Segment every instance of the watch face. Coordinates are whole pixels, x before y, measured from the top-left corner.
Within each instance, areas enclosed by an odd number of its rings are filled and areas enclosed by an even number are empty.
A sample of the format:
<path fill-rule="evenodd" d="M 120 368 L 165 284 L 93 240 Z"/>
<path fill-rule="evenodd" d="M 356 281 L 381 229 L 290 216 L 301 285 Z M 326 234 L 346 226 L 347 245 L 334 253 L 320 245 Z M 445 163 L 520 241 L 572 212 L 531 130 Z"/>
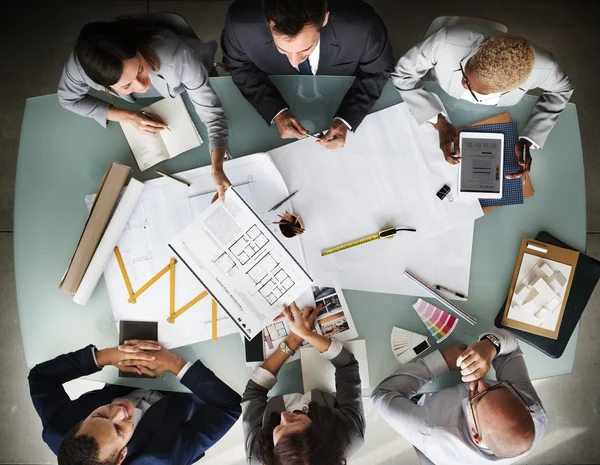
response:
<path fill-rule="evenodd" d="M 287 347 L 285 343 L 286 342 L 282 342 L 279 344 L 279 348 L 285 352 Z"/>

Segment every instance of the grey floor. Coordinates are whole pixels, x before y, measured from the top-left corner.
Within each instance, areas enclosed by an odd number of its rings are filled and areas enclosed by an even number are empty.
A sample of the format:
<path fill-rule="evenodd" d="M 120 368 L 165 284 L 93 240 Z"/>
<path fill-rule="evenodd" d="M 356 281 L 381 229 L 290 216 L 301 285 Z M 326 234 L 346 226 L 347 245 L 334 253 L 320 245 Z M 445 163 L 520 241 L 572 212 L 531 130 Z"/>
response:
<path fill-rule="evenodd" d="M 55 463 L 56 459 L 41 440 L 41 426 L 30 402 L 26 380 L 27 373 L 20 335 L 14 283 L 12 233 L 14 182 L 21 122 L 25 100 L 29 97 L 54 93 L 62 67 L 80 28 L 85 22 L 145 11 L 175 11 L 185 16 L 203 41 L 219 37 L 230 1 L 62 1 L 47 2 L 23 1 L 4 9 L 0 48 L 3 59 L 0 74 L 0 258 L 0 301 L 2 305 L 0 349 L 0 463 Z M 396 58 L 400 56 L 423 35 L 433 17 L 443 14 L 458 14 L 490 17 L 507 23 L 510 32 L 524 35 L 537 44 L 553 52 L 574 83 L 576 90 L 572 100 L 577 104 L 585 160 L 587 200 L 588 253 L 600 259 L 600 187 L 597 182 L 600 172 L 600 162 L 597 146 L 600 134 L 597 122 L 597 110 L 600 99 L 598 48 L 600 35 L 597 19 L 600 12 L 600 1 L 519 1 L 483 2 L 474 0 L 411 2 L 387 0 L 370 0 L 386 22 Z M 584 313 L 574 370 L 572 375 L 537 381 L 536 386 L 548 412 L 549 427 L 543 441 L 523 463 L 534 464 L 561 464 L 600 463 L 600 450 L 595 442 L 600 428 L 600 370 L 599 363 L 600 291 L 596 291 Z M 418 463 L 409 446 L 389 429 L 367 405 L 370 422 L 366 445 L 351 463 L 377 465 Z M 202 463 L 225 465 L 240 463 L 239 426 L 215 447 Z"/>

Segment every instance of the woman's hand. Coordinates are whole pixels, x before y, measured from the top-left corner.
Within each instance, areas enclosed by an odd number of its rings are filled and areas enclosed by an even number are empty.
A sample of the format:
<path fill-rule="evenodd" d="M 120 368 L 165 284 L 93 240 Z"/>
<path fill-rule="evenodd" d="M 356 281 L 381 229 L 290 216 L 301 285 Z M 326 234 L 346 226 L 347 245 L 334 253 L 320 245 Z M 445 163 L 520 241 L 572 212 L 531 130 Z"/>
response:
<path fill-rule="evenodd" d="M 145 115 L 140 112 L 136 112 L 132 111 L 129 114 L 125 122 L 129 123 L 136 128 L 139 132 L 143 134 L 152 136 L 158 133 L 166 128 L 167 124 L 158 121 L 158 118 L 152 119 Z"/>
<path fill-rule="evenodd" d="M 294 301 L 292 304 L 283 308 L 283 313 L 287 320 L 291 332 L 303 340 L 308 336 L 312 334 L 316 318 L 321 308 L 306 307 L 303 311 L 299 309 Z"/>

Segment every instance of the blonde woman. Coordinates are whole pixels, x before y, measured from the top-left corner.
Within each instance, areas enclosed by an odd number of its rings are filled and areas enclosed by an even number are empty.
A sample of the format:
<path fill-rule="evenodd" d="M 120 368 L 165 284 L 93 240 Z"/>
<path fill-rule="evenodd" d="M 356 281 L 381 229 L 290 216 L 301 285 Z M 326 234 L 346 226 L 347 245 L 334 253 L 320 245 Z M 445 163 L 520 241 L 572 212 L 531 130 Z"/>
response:
<path fill-rule="evenodd" d="M 495 29 L 478 26 L 458 25 L 443 28 L 433 33 L 409 50 L 399 61 L 392 75 L 393 83 L 419 124 L 431 124 L 439 133 L 440 147 L 446 160 L 453 165 L 460 162 L 458 138 L 458 131 L 449 120 L 446 110 L 438 97 L 424 89 L 422 79 L 427 73 L 450 96 L 477 104 L 499 106 L 516 105 L 529 90 L 540 88 L 544 91 L 539 98 L 515 148 L 522 170 L 506 177 L 518 178 L 530 171 L 531 165 L 530 149 L 541 149 L 573 92 L 570 79 L 559 67 L 552 54 L 532 44 L 525 38 L 503 34 Z M 528 155 L 526 164 L 522 158 L 526 151 Z"/>

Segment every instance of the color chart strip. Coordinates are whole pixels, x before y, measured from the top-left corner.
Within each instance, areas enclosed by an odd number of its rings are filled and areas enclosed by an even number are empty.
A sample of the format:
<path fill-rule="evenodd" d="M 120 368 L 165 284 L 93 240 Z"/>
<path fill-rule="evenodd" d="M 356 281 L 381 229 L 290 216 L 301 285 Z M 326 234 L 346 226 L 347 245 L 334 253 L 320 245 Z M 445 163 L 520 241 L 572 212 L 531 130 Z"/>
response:
<path fill-rule="evenodd" d="M 446 312 L 419 298 L 413 307 L 425 325 L 427 329 L 436 341 L 438 344 L 448 337 L 457 325 L 458 321 L 457 317 Z"/>

